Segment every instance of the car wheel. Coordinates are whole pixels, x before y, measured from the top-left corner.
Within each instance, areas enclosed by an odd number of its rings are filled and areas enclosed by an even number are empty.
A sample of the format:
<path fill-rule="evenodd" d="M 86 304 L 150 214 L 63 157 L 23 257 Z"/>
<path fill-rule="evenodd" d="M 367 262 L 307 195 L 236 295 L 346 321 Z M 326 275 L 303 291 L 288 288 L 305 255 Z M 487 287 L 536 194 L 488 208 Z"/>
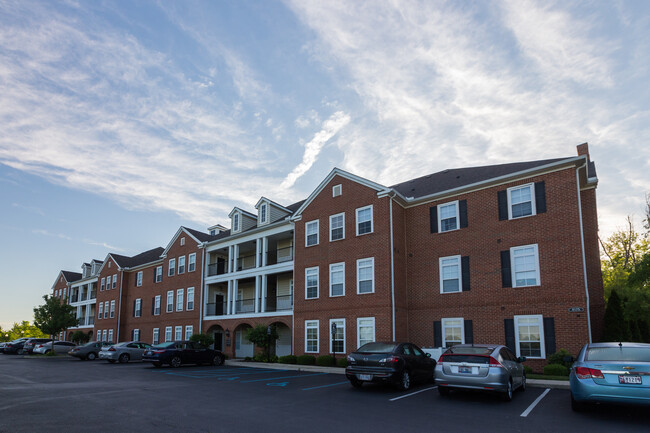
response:
<path fill-rule="evenodd" d="M 50 353 L 51 351 L 52 350 L 47 350 L 43 353 L 46 355 Z"/>
<path fill-rule="evenodd" d="M 438 391 L 441 396 L 448 396 L 450 392 L 450 390 L 448 387 L 444 386 L 438 386 Z"/>
<path fill-rule="evenodd" d="M 153 364 L 155 368 L 160 368 L 162 367 L 162 363 L 160 362 L 154 362 Z"/>
<path fill-rule="evenodd" d="M 176 368 L 180 367 L 182 363 L 181 358 L 177 356 L 175 356 L 171 358 L 170 362 L 170 366 Z"/>
<path fill-rule="evenodd" d="M 87 354 L 86 359 L 91 361 L 95 360 L 97 356 L 94 352 L 91 352 Z"/>
<path fill-rule="evenodd" d="M 24 350 L 22 349 L 17 349 L 17 355 L 22 355 L 24 354 Z"/>
<path fill-rule="evenodd" d="M 217 366 L 219 366 L 223 364 L 224 363 L 224 359 L 223 357 L 219 355 L 215 355 L 212 360 L 212 365 Z"/>
<path fill-rule="evenodd" d="M 526 390 L 526 376 L 524 373 L 522 377 L 522 382 L 520 386 L 519 391 L 523 391 L 522 392 Z"/>
<path fill-rule="evenodd" d="M 510 378 L 507 383 L 507 387 L 505 392 L 503 393 L 502 397 L 504 401 L 509 402 L 512 400 L 513 392 L 513 388 L 512 381 Z"/>
<path fill-rule="evenodd" d="M 110 359 L 109 359 L 108 362 L 112 364 L 113 364 L 117 361 Z"/>
<path fill-rule="evenodd" d="M 119 362 L 121 363 L 125 363 L 129 362 L 130 358 L 130 357 L 128 354 L 124 353 L 119 356 Z"/>
<path fill-rule="evenodd" d="M 572 393 L 570 394 L 571 404 L 571 409 L 575 412 L 581 412 L 585 411 L 587 407 L 586 403 L 580 402 L 575 400 Z"/>
<path fill-rule="evenodd" d="M 400 377 L 400 380 L 398 385 L 400 389 L 404 391 L 408 390 L 411 386 L 411 379 L 410 374 L 408 370 L 404 369 Z"/>
<path fill-rule="evenodd" d="M 351 378 L 350 381 L 351 385 L 356 388 L 361 388 L 363 385 L 363 381 L 362 381 L 355 378 Z"/>

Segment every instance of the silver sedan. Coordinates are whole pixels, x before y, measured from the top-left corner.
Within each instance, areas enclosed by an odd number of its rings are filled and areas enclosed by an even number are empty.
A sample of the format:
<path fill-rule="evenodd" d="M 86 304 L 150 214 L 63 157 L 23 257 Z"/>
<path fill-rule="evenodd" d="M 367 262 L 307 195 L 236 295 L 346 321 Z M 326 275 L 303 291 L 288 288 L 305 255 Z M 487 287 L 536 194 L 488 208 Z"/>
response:
<path fill-rule="evenodd" d="M 52 346 L 54 343 L 54 349 L 55 353 L 60 354 L 67 354 L 70 350 L 76 346 L 74 343 L 63 341 L 49 341 L 51 342 L 41 343 L 36 345 L 33 350 L 33 353 L 40 354 L 46 354 L 52 351 Z"/>
<path fill-rule="evenodd" d="M 150 344 L 138 341 L 132 341 L 128 342 L 124 342 L 113 345 L 109 347 L 103 347 L 99 354 L 99 358 L 114 363 L 118 361 L 121 363 L 125 363 L 134 360 L 142 361 L 142 355 L 146 349 L 151 348 Z"/>

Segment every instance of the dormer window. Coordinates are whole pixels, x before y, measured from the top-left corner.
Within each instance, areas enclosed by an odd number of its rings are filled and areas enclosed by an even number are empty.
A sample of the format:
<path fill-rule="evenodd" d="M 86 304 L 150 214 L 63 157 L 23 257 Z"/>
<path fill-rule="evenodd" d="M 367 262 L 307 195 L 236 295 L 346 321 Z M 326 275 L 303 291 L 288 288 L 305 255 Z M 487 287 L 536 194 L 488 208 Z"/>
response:
<path fill-rule="evenodd" d="M 265 203 L 260 206 L 260 223 L 266 223 L 267 221 L 267 206 Z"/>
<path fill-rule="evenodd" d="M 209 232 L 211 236 L 212 236 L 216 235 L 216 230 L 212 229 L 213 230 L 209 230 L 211 231 Z"/>
<path fill-rule="evenodd" d="M 237 213 L 236 212 L 233 216 L 233 223 L 232 221 L 233 228 L 233 232 L 238 232 L 239 230 L 239 214 Z"/>

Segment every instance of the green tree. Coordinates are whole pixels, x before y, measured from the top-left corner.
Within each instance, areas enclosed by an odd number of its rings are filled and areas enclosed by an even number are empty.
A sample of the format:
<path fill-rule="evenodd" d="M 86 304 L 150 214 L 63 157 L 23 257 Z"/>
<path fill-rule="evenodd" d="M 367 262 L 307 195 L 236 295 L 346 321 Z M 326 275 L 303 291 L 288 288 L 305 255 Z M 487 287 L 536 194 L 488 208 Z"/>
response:
<path fill-rule="evenodd" d="M 23 321 L 20 323 L 14 323 L 13 328 L 9 331 L 8 342 L 19 338 L 25 337 L 30 338 L 45 338 L 48 336 L 42 332 L 39 328 L 35 326 L 30 324 L 29 321 Z"/>
<path fill-rule="evenodd" d="M 279 337 L 277 333 L 276 327 L 273 325 L 270 326 L 272 334 L 268 335 L 268 327 L 262 324 L 259 324 L 252 328 L 249 329 L 247 335 L 247 339 L 258 347 L 262 348 L 266 351 L 269 345 L 269 343 L 273 344 Z"/>
<path fill-rule="evenodd" d="M 616 290 L 612 291 L 608 301 L 604 316 L 604 331 L 603 340 L 607 342 L 618 341 L 628 341 L 629 334 L 628 336 L 629 329 L 624 317 L 621 301 Z"/>
<path fill-rule="evenodd" d="M 70 327 L 76 326 L 78 322 L 73 307 L 60 299 L 49 295 L 43 295 L 45 303 L 38 307 L 34 308 L 34 324 L 46 334 L 54 336 L 60 332 Z"/>
<path fill-rule="evenodd" d="M 72 334 L 71 338 L 72 342 L 79 343 L 77 344 L 82 344 L 86 343 L 90 340 L 90 336 L 86 333 L 81 330 L 77 330 Z"/>
<path fill-rule="evenodd" d="M 198 333 L 200 334 L 194 334 L 190 337 L 190 341 L 198 343 L 204 345 L 202 346 L 211 347 L 214 343 L 214 339 L 212 336 L 202 333 Z"/>

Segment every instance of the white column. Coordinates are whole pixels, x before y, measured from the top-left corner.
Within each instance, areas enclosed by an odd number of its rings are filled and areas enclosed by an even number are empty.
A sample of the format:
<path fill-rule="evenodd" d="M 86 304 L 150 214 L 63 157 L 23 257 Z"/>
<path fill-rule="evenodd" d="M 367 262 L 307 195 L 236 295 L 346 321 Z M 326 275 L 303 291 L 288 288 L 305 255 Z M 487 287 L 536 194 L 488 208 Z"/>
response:
<path fill-rule="evenodd" d="M 268 237 L 264 237 L 263 239 L 262 246 L 262 266 L 267 266 L 268 250 Z"/>
<path fill-rule="evenodd" d="M 229 274 L 230 273 L 233 272 L 233 263 L 234 259 L 233 246 L 229 246 L 228 249 L 227 269 Z"/>
<path fill-rule="evenodd" d="M 260 257 L 261 253 L 262 243 L 261 243 L 259 238 L 257 239 L 256 240 L 256 256 L 255 254 L 256 265 L 255 263 L 256 268 L 260 267 L 262 264 L 262 260 L 264 260 Z"/>
<path fill-rule="evenodd" d="M 261 281 L 261 276 L 256 276 L 255 279 L 255 313 L 259 313 L 260 311 L 260 299 Z"/>
<path fill-rule="evenodd" d="M 262 278 L 262 299 L 261 312 L 266 312 L 266 308 L 267 288 L 267 275 L 264 275 L 260 278 Z"/>
<path fill-rule="evenodd" d="M 236 272 L 238 268 L 238 264 L 239 258 L 238 259 L 239 253 L 239 245 L 234 245 L 233 248 L 233 272 Z"/>
<path fill-rule="evenodd" d="M 232 314 L 231 309 L 232 301 L 231 303 L 232 295 L 232 280 L 228 280 L 228 291 L 226 299 L 226 306 L 225 304 L 226 310 L 226 315 L 230 315 Z"/>
<path fill-rule="evenodd" d="M 236 305 L 238 293 L 238 280 L 236 279 L 234 280 L 233 281 L 233 295 L 232 304 L 233 302 L 232 308 L 233 314 L 236 314 L 237 312 Z"/>

